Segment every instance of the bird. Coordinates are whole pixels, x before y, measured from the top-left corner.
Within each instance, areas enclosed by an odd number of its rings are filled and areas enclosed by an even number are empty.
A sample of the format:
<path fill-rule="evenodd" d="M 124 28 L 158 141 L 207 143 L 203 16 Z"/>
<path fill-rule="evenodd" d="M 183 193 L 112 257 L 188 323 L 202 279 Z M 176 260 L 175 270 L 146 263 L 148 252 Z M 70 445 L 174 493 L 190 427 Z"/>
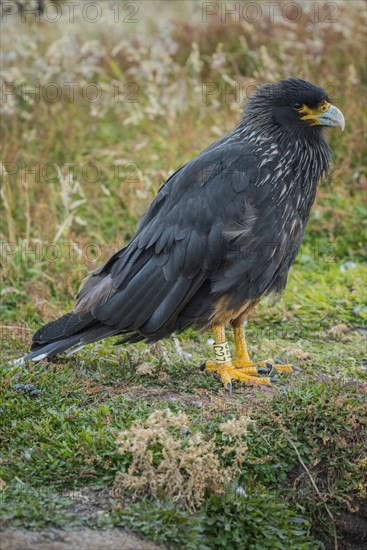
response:
<path fill-rule="evenodd" d="M 224 386 L 231 394 L 233 380 L 251 385 L 258 384 L 273 385 L 277 380 L 275 371 L 291 373 L 299 368 L 275 359 L 251 361 L 245 335 L 245 323 L 249 315 L 266 295 L 280 296 L 285 288 L 289 270 L 299 250 L 314 201 L 318 183 L 329 173 L 331 152 L 324 136 L 324 127 L 340 127 L 343 131 L 345 123 L 342 112 L 332 103 L 324 89 L 307 81 L 293 77 L 281 81 L 259 85 L 246 102 L 241 118 L 232 131 L 210 145 L 194 158 L 182 166 L 165 181 L 137 225 L 136 231 L 129 242 L 82 282 L 72 311 L 43 326 L 34 334 L 30 352 L 19 361 L 40 361 L 68 350 L 69 355 L 88 344 L 113 336 L 121 336 L 117 344 L 142 341 L 152 343 L 192 326 L 202 330 L 212 330 L 214 337 L 214 359 L 205 361 L 200 369 L 218 374 Z M 227 324 L 233 329 L 236 358 L 232 357 L 226 334 Z"/>

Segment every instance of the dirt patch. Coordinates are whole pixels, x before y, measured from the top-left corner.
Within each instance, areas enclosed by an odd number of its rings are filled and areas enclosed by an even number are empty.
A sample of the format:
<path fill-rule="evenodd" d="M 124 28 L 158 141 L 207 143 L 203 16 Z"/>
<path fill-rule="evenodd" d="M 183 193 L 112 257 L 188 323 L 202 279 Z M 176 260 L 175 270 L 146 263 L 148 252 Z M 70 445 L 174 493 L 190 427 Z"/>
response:
<path fill-rule="evenodd" d="M 97 519 L 100 513 L 104 512 L 108 513 L 112 510 L 115 503 L 110 494 L 110 489 L 100 489 L 96 490 L 88 487 L 85 487 L 80 489 L 63 491 L 61 495 L 64 498 L 70 499 L 71 503 L 67 509 L 68 513 L 77 518 L 79 522 Z"/>
<path fill-rule="evenodd" d="M 333 513 L 338 538 L 338 542 L 340 550 L 367 550 L 367 499 L 354 497 L 349 503 L 349 511 L 347 508 Z M 298 486 L 300 493 L 304 492 L 309 485 L 309 480 L 302 466 L 298 465 L 289 475 L 288 479 L 283 484 L 284 489 L 290 485 Z M 318 486 L 321 491 L 326 494 L 328 483 L 328 478 L 326 473 L 318 472 L 316 477 Z M 333 550 L 334 546 L 332 542 L 326 545 L 326 550 Z M 314 478 L 317 470 L 313 470 Z M 320 463 L 318 468 L 322 468 L 322 463 Z"/>
<path fill-rule="evenodd" d="M 367 503 L 366 499 L 360 499 L 356 498 L 350 503 L 350 507 L 353 512 L 347 511 L 339 512 L 336 516 L 336 523 L 338 532 L 345 544 L 345 550 L 365 550 L 367 547 Z"/>
<path fill-rule="evenodd" d="M 82 527 L 80 523 L 65 530 L 54 528 L 50 528 L 34 531 L 23 529 L 4 528 L 0 533 L 0 550 L 156 550 L 165 548 L 143 540 L 133 533 L 121 528 L 97 529 Z M 68 513 L 75 517 L 78 522 L 92 521 L 97 518 L 101 512 L 109 512 L 113 507 L 114 501 L 110 496 L 109 490 L 94 490 L 86 487 L 79 490 L 65 491 L 60 496 L 68 498 L 71 502 L 67 509 Z"/>
<path fill-rule="evenodd" d="M 1 550 L 154 550 L 163 549 L 163 547 L 143 541 L 136 536 L 129 533 L 123 530 L 116 529 L 112 529 L 104 531 L 97 531 L 90 529 L 81 529 L 68 531 L 64 531 L 57 529 L 48 529 L 41 532 L 34 532 L 23 530 L 5 530 L 0 535 L 0 546 Z"/>
<path fill-rule="evenodd" d="M 264 400 L 272 399 L 274 395 L 274 389 L 264 386 L 253 388 L 244 388 L 236 387 L 236 395 L 244 399 L 240 401 L 229 396 L 227 391 L 223 389 L 218 395 L 206 389 L 199 388 L 192 394 L 185 394 L 164 389 L 163 388 L 134 386 L 116 385 L 108 389 L 109 397 L 117 396 L 125 396 L 135 401 L 139 399 L 143 399 L 149 402 L 154 403 L 163 401 L 182 404 L 184 406 L 195 406 L 201 409 L 204 418 L 212 418 L 213 414 L 226 414 L 235 413 L 241 415 L 253 410 L 256 405 L 264 402 Z"/>

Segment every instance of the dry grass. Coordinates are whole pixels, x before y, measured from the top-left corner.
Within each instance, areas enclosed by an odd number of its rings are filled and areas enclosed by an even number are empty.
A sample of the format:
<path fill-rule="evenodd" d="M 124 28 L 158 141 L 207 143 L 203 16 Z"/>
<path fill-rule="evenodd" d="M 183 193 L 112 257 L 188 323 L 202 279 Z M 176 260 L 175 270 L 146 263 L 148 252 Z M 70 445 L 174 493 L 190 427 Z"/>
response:
<path fill-rule="evenodd" d="M 198 431 L 190 433 L 190 421 L 185 412 L 175 414 L 168 410 L 156 410 L 144 421 L 136 420 L 129 429 L 120 433 L 116 441 L 119 454 L 131 456 L 131 463 L 127 471 L 118 473 L 115 481 L 113 493 L 115 497 L 119 497 L 127 490 L 140 497 L 144 495 L 161 498 L 169 498 L 179 506 L 193 511 L 201 505 L 209 492 L 222 493 L 229 484 L 234 481 L 240 470 L 247 447 L 245 442 L 247 427 L 250 421 L 246 416 L 231 420 L 219 425 L 220 438 L 218 444 L 213 437 Z M 222 460 L 226 457 L 230 457 L 229 464 L 225 467 Z"/>
<path fill-rule="evenodd" d="M 204 145 L 233 126 L 240 112 L 242 103 L 257 82 L 273 81 L 291 75 L 297 75 L 326 86 L 334 101 L 344 110 L 347 126 L 342 146 L 349 154 L 339 156 L 338 187 L 343 194 L 354 194 L 366 187 L 363 170 L 360 114 L 365 106 L 363 90 L 364 66 L 359 47 L 364 38 L 360 2 L 338 2 L 338 22 L 320 22 L 312 25 L 315 14 L 305 8 L 299 25 L 278 17 L 272 22 L 264 15 L 256 29 L 247 21 L 228 17 L 223 24 L 219 15 L 211 17 L 204 24 L 199 10 L 191 5 L 192 16 L 168 23 L 171 13 L 161 13 L 159 18 L 149 18 L 159 9 L 156 2 L 145 2 L 137 24 L 125 27 L 122 37 L 107 10 L 103 10 L 103 23 L 89 26 L 77 14 L 75 24 L 24 24 L 18 33 L 19 21 L 9 17 L 3 33 L 4 62 L 1 77 L 4 85 L 15 85 L 16 93 L 10 93 L 3 108 L 3 205 L 6 213 L 2 226 L 3 239 L 12 242 L 22 239 L 32 247 L 36 241 L 55 242 L 62 238 L 76 243 L 79 248 L 92 238 L 107 244 L 106 233 L 92 218 L 96 208 L 103 219 L 109 215 L 112 197 L 119 199 L 130 216 L 140 215 L 161 183 L 170 172 Z M 121 236 L 132 227 L 116 219 L 116 226 L 107 232 L 113 242 L 121 241 Z M 190 2 L 180 2 L 172 13 L 190 14 Z M 98 101 L 87 101 L 89 85 L 91 98 L 96 86 L 101 93 Z M 51 99 L 55 85 L 62 95 L 57 101 Z M 106 135 L 102 129 L 112 121 L 115 127 Z M 215 86 L 215 91 L 205 96 L 206 85 Z M 74 179 L 69 166 L 70 162 L 76 162 Z M 74 83 L 74 96 L 71 101 L 70 83 Z M 25 92 L 35 87 L 39 95 Z M 118 163 L 122 167 L 117 177 L 115 169 Z M 37 171 L 26 174 L 25 168 Z"/>

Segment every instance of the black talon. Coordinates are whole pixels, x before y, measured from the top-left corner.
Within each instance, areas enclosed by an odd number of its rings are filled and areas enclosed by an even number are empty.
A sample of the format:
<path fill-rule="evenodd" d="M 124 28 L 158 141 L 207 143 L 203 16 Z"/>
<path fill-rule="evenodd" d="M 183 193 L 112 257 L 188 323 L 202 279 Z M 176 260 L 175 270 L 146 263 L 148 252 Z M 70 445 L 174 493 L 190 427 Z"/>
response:
<path fill-rule="evenodd" d="M 206 363 L 202 363 L 204 364 L 200 365 L 199 369 L 200 371 L 204 371 L 206 367 Z"/>
<path fill-rule="evenodd" d="M 272 360 L 274 364 L 281 365 L 282 363 L 282 361 L 276 358 L 273 358 Z"/>
<path fill-rule="evenodd" d="M 268 369 L 267 374 L 270 375 L 274 372 L 274 364 L 269 361 L 266 361 L 265 364 Z"/>
<path fill-rule="evenodd" d="M 272 377 L 271 376 L 270 381 L 275 384 L 279 382 L 279 379 L 276 377 Z"/>
<path fill-rule="evenodd" d="M 292 367 L 293 371 L 298 372 L 302 371 L 301 370 L 297 365 L 292 365 Z"/>
<path fill-rule="evenodd" d="M 260 374 L 267 375 L 269 374 L 269 370 L 266 368 L 261 367 L 257 367 L 257 373 Z"/>
<path fill-rule="evenodd" d="M 232 383 L 228 383 L 227 387 L 229 396 L 232 397 L 233 392 L 233 388 Z"/>

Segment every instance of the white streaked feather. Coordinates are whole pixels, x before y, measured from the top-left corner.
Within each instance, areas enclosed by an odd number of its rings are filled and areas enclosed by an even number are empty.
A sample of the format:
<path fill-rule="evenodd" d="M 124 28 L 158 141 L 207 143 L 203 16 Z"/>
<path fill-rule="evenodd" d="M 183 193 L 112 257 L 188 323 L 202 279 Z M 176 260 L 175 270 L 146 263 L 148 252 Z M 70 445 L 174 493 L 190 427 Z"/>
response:
<path fill-rule="evenodd" d="M 25 362 L 24 357 L 17 359 L 11 362 L 11 364 L 15 367 L 20 366 L 25 364 Z"/>
<path fill-rule="evenodd" d="M 36 356 L 31 359 L 33 363 L 34 362 L 39 361 L 45 358 L 47 358 L 47 353 L 43 353 L 41 354 Z"/>
<path fill-rule="evenodd" d="M 67 352 L 66 356 L 68 357 L 73 354 L 81 350 L 86 344 L 81 344 L 83 345 L 80 345 L 67 351 Z"/>

